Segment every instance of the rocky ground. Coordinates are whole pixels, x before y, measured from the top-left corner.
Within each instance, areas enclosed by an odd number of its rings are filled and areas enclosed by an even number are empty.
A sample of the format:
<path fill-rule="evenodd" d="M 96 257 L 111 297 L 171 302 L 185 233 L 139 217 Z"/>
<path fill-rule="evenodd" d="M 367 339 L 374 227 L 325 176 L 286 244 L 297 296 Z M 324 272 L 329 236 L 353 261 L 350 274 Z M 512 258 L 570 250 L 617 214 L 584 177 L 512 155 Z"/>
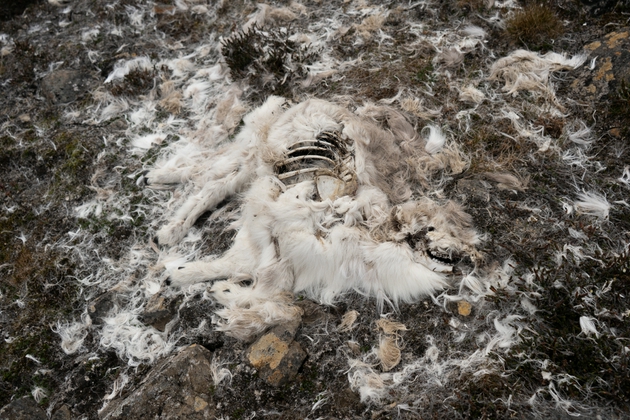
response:
<path fill-rule="evenodd" d="M 9 1 L 0 7 L 0 403 L 0 418 L 106 419 L 301 418 L 559 418 L 571 416 L 626 418 L 630 416 L 629 240 L 630 228 L 630 5 L 626 2 L 549 1 L 543 7 L 531 2 L 464 0 L 411 2 L 355 0 L 253 3 L 249 1 L 52 0 L 28 2 Z M 467 166 L 430 194 L 437 199 L 451 198 L 463 203 L 484 239 L 480 249 L 486 259 L 475 268 L 462 264 L 451 278 L 453 287 L 440 296 L 402 307 L 387 316 L 407 328 L 394 333 L 402 341 L 399 365 L 378 366 L 373 350 L 387 333 L 372 301 L 351 294 L 333 308 L 295 297 L 304 312 L 300 325 L 279 326 L 248 344 L 213 330 L 212 315 L 217 305 L 199 288 L 182 292 L 164 286 L 166 256 L 220 253 L 230 245 L 233 234 L 209 215 L 196 223 L 196 237 L 175 250 L 161 249 L 151 240 L 182 192 L 146 190 L 141 178 L 172 146 L 206 131 L 225 92 L 235 92 L 246 112 L 276 93 L 297 102 L 315 96 L 351 107 L 382 100 L 405 113 L 419 130 L 430 123 L 439 125 L 466 158 Z M 531 86 L 511 89 L 508 73 L 492 73 L 494 63 L 519 49 L 587 57 L 580 66 L 552 69 Z M 343 328 L 353 311 L 359 314 L 353 327 Z M 226 211 L 238 209 L 238 202 L 225 204 Z"/>

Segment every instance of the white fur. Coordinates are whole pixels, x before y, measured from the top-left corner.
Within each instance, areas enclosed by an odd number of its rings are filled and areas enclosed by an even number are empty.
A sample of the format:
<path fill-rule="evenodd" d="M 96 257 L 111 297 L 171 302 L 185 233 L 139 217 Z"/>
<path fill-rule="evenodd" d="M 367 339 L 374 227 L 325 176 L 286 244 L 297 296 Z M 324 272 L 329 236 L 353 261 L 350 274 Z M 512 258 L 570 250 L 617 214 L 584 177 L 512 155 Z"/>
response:
<path fill-rule="evenodd" d="M 598 321 L 594 318 L 585 316 L 581 316 L 579 320 L 580 326 L 583 334 L 587 336 L 594 334 L 598 339 L 600 334 L 595 323 Z"/>
<path fill-rule="evenodd" d="M 446 139 L 439 127 L 431 125 L 424 128 L 429 130 L 429 136 L 426 144 L 425 149 L 429 154 L 434 154 L 438 152 L 438 151 L 442 149 L 446 141 Z"/>
<path fill-rule="evenodd" d="M 580 213 L 595 216 L 604 220 L 608 219 L 609 213 L 611 206 L 608 202 L 605 196 L 594 192 L 583 192 L 577 195 L 579 200 L 574 203 L 576 210 Z"/>
<path fill-rule="evenodd" d="M 455 203 L 438 204 L 427 198 L 411 200 L 415 186 L 406 176 L 421 178 L 412 171 L 439 151 L 439 147 L 429 147 L 402 116 L 388 107 L 367 106 L 358 110 L 364 119 L 328 102 L 312 99 L 284 111 L 284 100 L 272 96 L 265 104 L 245 117 L 245 125 L 234 141 L 218 148 L 201 180 L 203 186 L 200 192 L 191 196 L 175 214 L 172 221 L 159 230 L 158 239 L 161 244 L 175 244 L 181 240 L 200 215 L 236 193 L 244 192 L 239 228 L 232 247 L 223 256 L 211 260 L 190 262 L 169 271 L 171 284 L 181 286 L 202 281 L 218 280 L 211 289 L 214 298 L 225 307 L 217 313 L 223 320 L 218 327 L 241 339 L 246 339 L 267 327 L 300 316 L 286 292 L 302 293 L 325 304 L 333 304 L 340 295 L 351 290 L 377 298 L 378 305 L 411 302 L 446 286 L 446 279 L 441 272 L 451 269 L 444 261 L 461 252 L 476 258 L 477 235 L 470 226 L 470 217 Z M 321 199 L 317 178 L 301 178 L 294 182 L 283 183 L 274 170 L 274 164 L 283 160 L 292 143 L 316 138 L 323 132 L 337 132 L 341 139 L 347 139 L 352 168 L 343 193 Z M 157 169 L 146 175 L 150 185 L 158 187 L 162 184 L 183 181 L 191 169 L 180 171 Z M 391 131 L 387 132 L 374 123 L 385 118 Z M 405 146 L 410 154 L 403 156 Z"/>
<path fill-rule="evenodd" d="M 586 60 L 586 55 L 580 54 L 570 58 L 560 54 L 552 52 L 542 55 L 524 50 L 516 50 L 508 56 L 497 60 L 492 66 L 489 80 L 495 80 L 502 79 L 505 83 L 502 90 L 515 97 L 520 90 L 536 91 L 540 92 L 553 102 L 557 102 L 554 89 L 550 82 L 550 73 L 565 69 L 575 69 L 581 66 Z"/>
<path fill-rule="evenodd" d="M 619 181 L 627 186 L 630 186 L 630 166 L 625 166 L 622 175 L 620 178 L 618 178 Z"/>

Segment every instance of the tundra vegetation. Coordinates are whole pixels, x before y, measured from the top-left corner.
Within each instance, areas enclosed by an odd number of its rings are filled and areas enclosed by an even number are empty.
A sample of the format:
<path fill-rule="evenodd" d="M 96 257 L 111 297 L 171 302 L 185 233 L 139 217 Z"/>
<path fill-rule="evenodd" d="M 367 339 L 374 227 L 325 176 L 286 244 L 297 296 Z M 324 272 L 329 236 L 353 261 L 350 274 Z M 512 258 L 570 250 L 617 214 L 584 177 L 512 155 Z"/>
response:
<path fill-rule="evenodd" d="M 231 1 L 51 0 L 0 5 L 0 408 L 27 396 L 50 415 L 97 419 L 100 409 L 132 394 L 155 365 L 194 343 L 212 351 L 217 382 L 205 392 L 216 418 L 240 419 L 263 414 L 285 418 L 558 418 L 575 415 L 621 419 L 630 413 L 630 307 L 630 199 L 630 72 L 627 1 L 554 0 L 549 2 L 457 0 L 410 2 L 386 1 Z M 165 287 L 165 268 L 182 260 L 221 254 L 231 246 L 230 216 L 239 213 L 239 199 L 220 203 L 218 214 L 204 214 L 180 246 L 163 248 L 152 239 L 193 187 L 188 184 L 172 190 L 151 190 L 144 185 L 145 172 L 188 149 L 200 162 L 216 143 L 229 143 L 242 127 L 241 118 L 273 95 L 280 95 L 296 104 L 314 96 L 353 109 L 371 103 L 393 106 L 427 139 L 426 126 L 438 126 L 466 164 L 459 171 L 431 181 L 427 195 L 434 200 L 457 200 L 472 217 L 484 259 L 475 265 L 465 260 L 450 277 L 451 287 L 441 294 L 399 307 L 383 317 L 372 300 L 350 293 L 333 306 L 320 306 L 299 295 L 294 298 L 304 314 L 295 339 L 308 356 L 293 380 L 276 388 L 268 385 L 244 358 L 249 344 L 214 330 L 212 315 L 218 308 L 202 286 L 181 290 Z M 148 307 L 164 301 L 159 321 Z"/>

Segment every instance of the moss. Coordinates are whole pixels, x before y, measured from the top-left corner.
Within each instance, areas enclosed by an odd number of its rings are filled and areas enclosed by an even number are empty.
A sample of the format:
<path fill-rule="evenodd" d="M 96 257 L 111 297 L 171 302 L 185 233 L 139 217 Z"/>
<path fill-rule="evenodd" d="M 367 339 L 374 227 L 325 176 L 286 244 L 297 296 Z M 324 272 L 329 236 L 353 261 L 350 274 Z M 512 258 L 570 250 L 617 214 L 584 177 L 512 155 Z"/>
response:
<path fill-rule="evenodd" d="M 484 120 L 474 120 L 471 129 L 464 138 L 463 146 L 468 155 L 472 157 L 471 164 L 468 170 L 469 174 L 488 172 L 492 172 L 501 167 L 501 171 L 514 170 L 529 160 L 528 156 L 537 149 L 535 143 L 522 140 L 514 140 L 510 137 L 517 138 L 518 136 L 508 119 L 496 121 L 492 126 L 488 126 Z"/>
<path fill-rule="evenodd" d="M 415 80 L 420 83 L 432 82 L 435 81 L 434 76 L 434 69 L 433 65 L 431 61 L 427 61 L 421 65 L 419 69 L 415 74 Z"/>
<path fill-rule="evenodd" d="M 243 408 L 238 408 L 234 410 L 233 410 L 231 414 L 232 417 L 236 420 L 243 418 L 244 413 L 245 415 L 246 410 Z"/>
<path fill-rule="evenodd" d="M 22 14 L 26 10 L 28 6 L 39 1 L 40 0 L 15 0 L 11 1 L 3 2 L 0 6 L 0 21 L 7 20 L 13 17 L 13 16 Z"/>
<path fill-rule="evenodd" d="M 477 377 L 468 373 L 461 378 L 463 385 L 458 391 L 455 398 L 450 399 L 447 404 L 451 406 L 458 414 L 464 418 L 479 419 L 504 419 L 512 417 L 510 408 L 508 402 L 510 394 L 515 393 L 514 384 L 509 383 L 510 378 L 497 374 L 493 373 Z"/>
<path fill-rule="evenodd" d="M 157 20 L 156 29 L 180 41 L 185 40 L 190 43 L 195 43 L 201 41 L 204 34 L 211 31 L 211 21 L 202 14 L 179 13 L 176 8 L 167 6 L 160 9 L 157 6 L 155 11 L 162 12 L 157 14 Z"/>
<path fill-rule="evenodd" d="M 563 33 L 563 27 L 562 23 L 554 12 L 546 5 L 531 4 L 525 7 L 506 22 L 506 32 L 513 42 L 523 45 L 533 50 L 545 50 L 550 49 L 552 45 L 550 41 L 559 36 Z"/>
<path fill-rule="evenodd" d="M 42 368 L 51 369 L 57 369 L 60 367 L 56 354 L 58 349 L 52 348 L 57 339 L 49 328 L 39 328 L 31 326 L 30 334 L 17 337 L 13 342 L 4 344 L 0 348 L 0 370 L 2 381 L 0 388 L 0 405 L 4 405 L 10 401 L 13 396 L 18 397 L 30 394 L 31 390 L 36 386 L 42 387 L 48 391 L 52 391 L 58 387 L 52 378 L 45 375 L 35 375 L 36 371 Z M 36 358 L 41 364 L 26 356 Z"/>
<path fill-rule="evenodd" d="M 513 371 L 518 379 L 533 388 L 539 386 L 541 379 L 541 367 L 531 360 L 549 360 L 549 365 L 544 369 L 555 375 L 569 375 L 575 379 L 557 385 L 563 395 L 576 400 L 583 399 L 582 390 L 589 389 L 591 399 L 612 403 L 620 410 L 630 409 L 630 379 L 627 374 L 630 357 L 623 349 L 623 343 L 630 338 L 630 330 L 622 315 L 627 307 L 622 297 L 630 293 L 630 254 L 627 250 L 620 256 L 598 256 L 601 262 L 590 261 L 581 264 L 580 269 L 576 269 L 576 262 L 569 257 L 558 267 L 541 268 L 531 271 L 535 278 L 534 283 L 546 292 L 536 299 L 535 304 L 540 310 L 531 321 L 531 333 L 523 334 L 523 342 L 505 359 L 507 369 Z M 613 335 L 603 328 L 598 336 L 587 336 L 581 332 L 580 321 L 581 316 L 596 317 L 615 330 Z M 606 293 L 594 293 L 611 280 L 611 290 Z M 605 308 L 604 316 L 595 312 Z"/>
<path fill-rule="evenodd" d="M 564 119 L 548 115 L 539 115 L 534 124 L 537 126 L 542 126 L 544 129 L 544 134 L 550 136 L 555 139 L 557 139 L 561 137 L 563 133 L 565 123 Z"/>

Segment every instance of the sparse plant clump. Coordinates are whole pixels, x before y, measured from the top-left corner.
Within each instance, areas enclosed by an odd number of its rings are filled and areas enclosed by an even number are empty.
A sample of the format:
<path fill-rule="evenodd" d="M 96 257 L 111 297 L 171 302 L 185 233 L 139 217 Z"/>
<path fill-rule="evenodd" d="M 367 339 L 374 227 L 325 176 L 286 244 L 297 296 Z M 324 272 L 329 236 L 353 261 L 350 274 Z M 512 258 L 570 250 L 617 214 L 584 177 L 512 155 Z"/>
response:
<path fill-rule="evenodd" d="M 544 5 L 533 4 L 524 8 L 507 21 L 506 31 L 509 36 L 515 43 L 523 45 L 531 49 L 536 50 L 546 49 L 550 45 L 550 40 L 560 36 L 563 32 L 562 22 L 550 8 Z"/>
<path fill-rule="evenodd" d="M 248 29 L 240 32 L 224 40 L 221 46 L 221 51 L 230 70 L 231 77 L 235 80 L 245 80 L 254 87 L 253 91 L 264 100 L 265 94 L 287 95 L 293 83 L 305 78 L 308 74 L 307 66 L 313 63 L 320 54 L 308 45 L 301 45 L 290 39 L 289 31 L 284 28 L 276 29 L 267 28 L 264 30 L 254 25 Z"/>
<path fill-rule="evenodd" d="M 155 85 L 154 77 L 155 73 L 151 71 L 139 69 L 134 69 L 121 80 L 116 83 L 109 85 L 111 93 L 117 96 L 135 96 L 148 93 Z"/>

